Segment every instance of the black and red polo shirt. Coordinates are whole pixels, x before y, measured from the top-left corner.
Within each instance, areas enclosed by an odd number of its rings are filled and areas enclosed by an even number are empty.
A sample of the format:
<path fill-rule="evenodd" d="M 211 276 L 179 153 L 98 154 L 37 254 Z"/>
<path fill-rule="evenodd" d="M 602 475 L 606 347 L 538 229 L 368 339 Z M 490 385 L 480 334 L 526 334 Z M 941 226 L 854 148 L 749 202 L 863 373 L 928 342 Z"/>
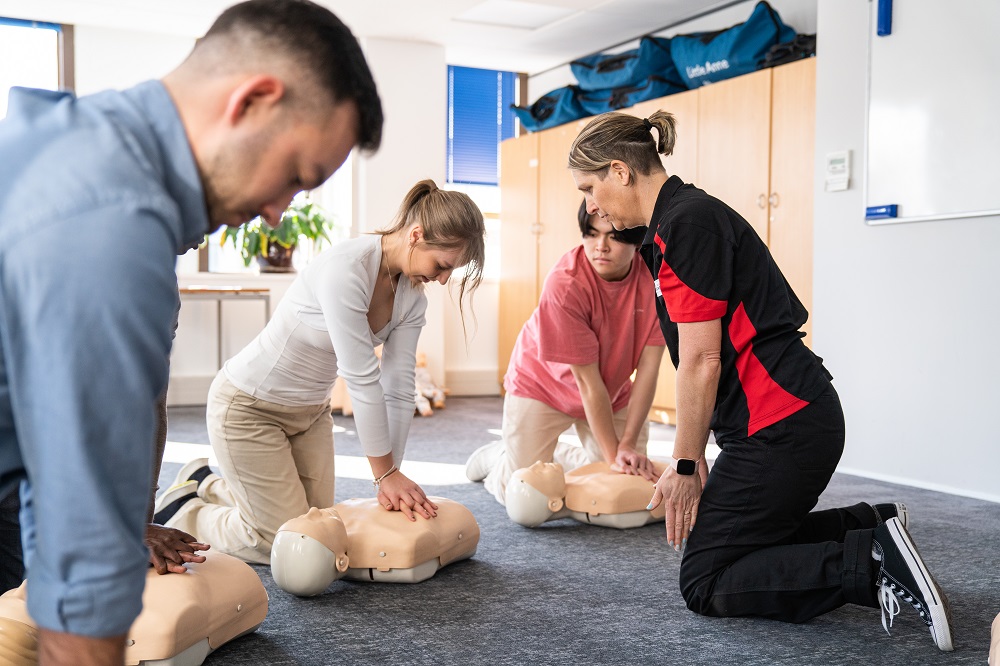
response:
<path fill-rule="evenodd" d="M 768 249 L 749 223 L 729 206 L 673 175 L 661 188 L 641 253 L 654 279 L 659 320 L 674 366 L 679 363 L 677 323 L 722 320 L 721 374 L 712 425 L 717 441 L 746 437 L 797 412 L 822 393 L 832 379 L 820 360 L 802 341 L 801 327 L 809 315 L 783 276 Z"/>

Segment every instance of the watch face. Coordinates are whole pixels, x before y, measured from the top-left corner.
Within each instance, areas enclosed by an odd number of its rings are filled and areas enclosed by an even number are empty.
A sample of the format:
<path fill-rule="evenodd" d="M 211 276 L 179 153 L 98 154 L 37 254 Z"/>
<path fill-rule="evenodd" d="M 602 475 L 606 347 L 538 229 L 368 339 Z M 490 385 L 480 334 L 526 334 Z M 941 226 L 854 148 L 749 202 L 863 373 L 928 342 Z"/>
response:
<path fill-rule="evenodd" d="M 680 475 L 692 475 L 696 472 L 697 466 L 696 461 L 685 459 L 679 459 L 676 463 L 676 472 Z"/>

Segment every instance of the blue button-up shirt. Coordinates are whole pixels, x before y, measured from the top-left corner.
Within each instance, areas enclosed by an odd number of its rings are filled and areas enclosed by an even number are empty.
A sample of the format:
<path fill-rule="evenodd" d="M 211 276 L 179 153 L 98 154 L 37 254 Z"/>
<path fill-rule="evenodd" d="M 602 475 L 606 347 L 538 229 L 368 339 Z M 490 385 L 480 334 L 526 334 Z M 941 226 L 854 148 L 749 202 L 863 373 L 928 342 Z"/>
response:
<path fill-rule="evenodd" d="M 0 123 L 0 498 L 21 482 L 21 522 L 29 589 L 28 610 L 40 627 L 97 638 L 125 633 L 139 612 L 148 559 L 142 538 L 152 479 L 155 399 L 166 387 L 172 323 L 176 304 L 175 255 L 202 240 L 209 223 L 197 167 L 176 107 L 161 82 L 147 82 L 131 89 L 77 98 L 70 94 L 26 89 L 12 89 L 7 119 Z"/>

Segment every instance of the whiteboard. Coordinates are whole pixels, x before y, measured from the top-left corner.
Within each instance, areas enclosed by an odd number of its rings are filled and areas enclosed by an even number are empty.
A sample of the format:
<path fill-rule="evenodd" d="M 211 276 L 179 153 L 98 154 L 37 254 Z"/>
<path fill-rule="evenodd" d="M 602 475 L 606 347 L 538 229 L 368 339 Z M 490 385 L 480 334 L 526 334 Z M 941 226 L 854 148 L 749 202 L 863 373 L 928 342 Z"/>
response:
<path fill-rule="evenodd" d="M 898 205 L 898 217 L 867 221 L 878 224 L 1000 215 L 1000 13 L 1000 0 L 897 0 L 892 3 L 891 35 L 877 36 L 878 0 L 872 0 L 869 33 L 869 62 L 865 207 Z"/>

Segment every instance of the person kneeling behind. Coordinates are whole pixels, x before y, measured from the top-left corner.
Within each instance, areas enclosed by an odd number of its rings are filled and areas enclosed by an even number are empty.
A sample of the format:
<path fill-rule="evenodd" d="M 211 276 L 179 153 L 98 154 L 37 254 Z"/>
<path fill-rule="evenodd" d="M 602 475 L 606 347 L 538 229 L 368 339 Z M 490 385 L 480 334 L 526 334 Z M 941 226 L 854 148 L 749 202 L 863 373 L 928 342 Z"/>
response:
<path fill-rule="evenodd" d="M 506 487 L 513 473 L 538 461 L 559 463 L 566 472 L 592 462 L 605 461 L 619 471 L 655 480 L 652 464 L 645 455 L 648 438 L 648 417 L 665 343 L 657 323 L 653 285 L 646 275 L 637 251 L 646 229 L 615 230 L 608 221 L 587 213 L 584 201 L 577 214 L 583 243 L 564 255 L 547 276 L 537 308 L 518 336 L 504 382 L 506 391 L 501 440 L 481 447 L 470 457 L 465 471 L 472 481 L 484 480 L 485 488 L 504 505 Z M 559 435 L 573 424 L 583 448 L 559 442 Z"/>

